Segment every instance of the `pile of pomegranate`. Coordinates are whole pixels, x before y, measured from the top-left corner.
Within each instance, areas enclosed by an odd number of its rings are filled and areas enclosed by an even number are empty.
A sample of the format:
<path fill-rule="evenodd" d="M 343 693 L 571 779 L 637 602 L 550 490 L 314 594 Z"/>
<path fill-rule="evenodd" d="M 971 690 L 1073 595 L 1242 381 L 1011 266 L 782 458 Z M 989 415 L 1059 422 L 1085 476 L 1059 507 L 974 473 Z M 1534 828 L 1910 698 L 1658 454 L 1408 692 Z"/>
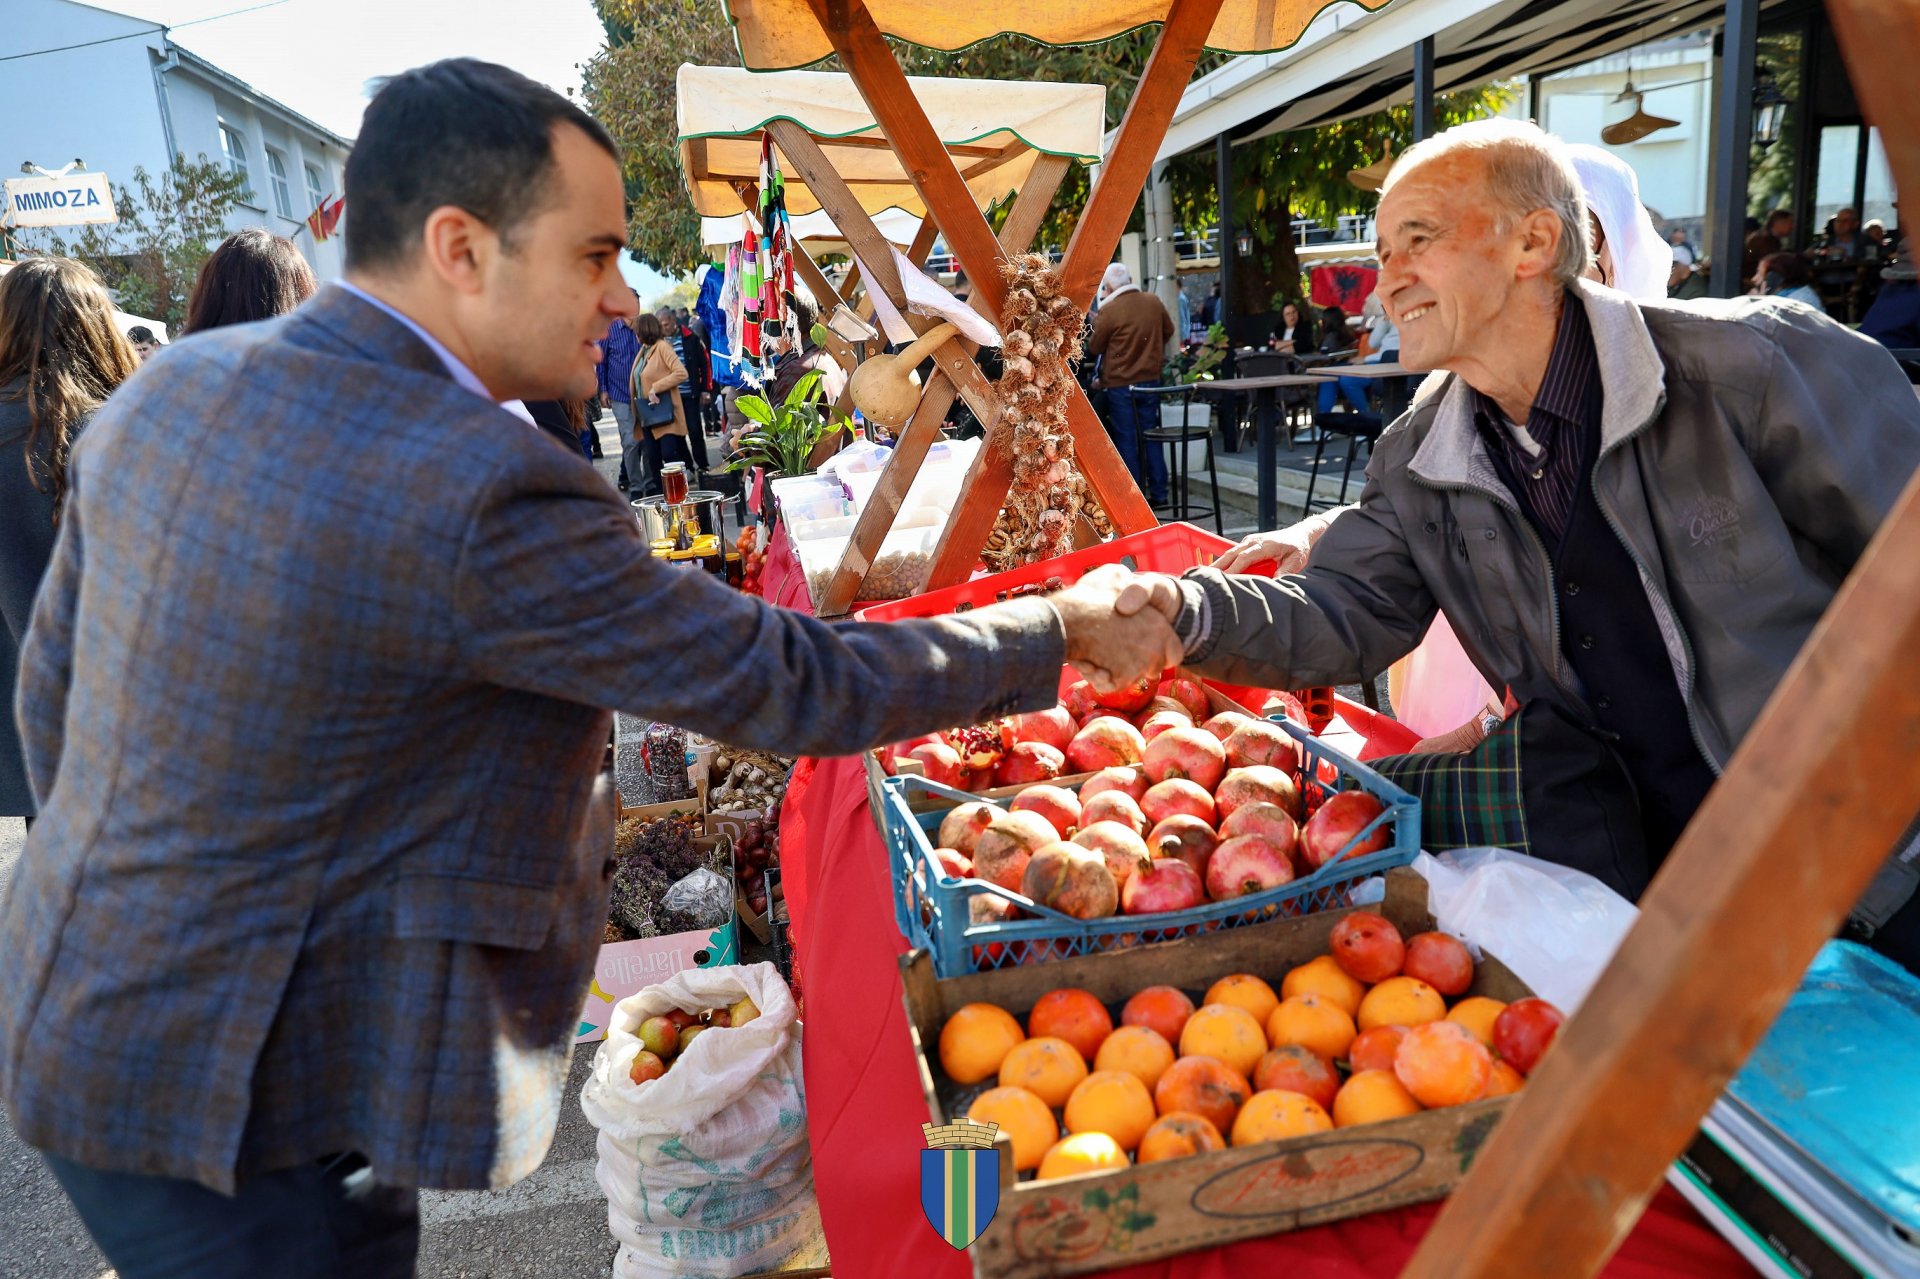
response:
<path fill-rule="evenodd" d="M 1058 708 L 897 744 L 883 752 L 883 763 L 914 758 L 931 780 L 969 790 L 1025 784 L 1005 808 L 982 801 L 961 804 L 942 819 L 934 855 L 946 877 L 983 879 L 1076 919 L 1164 913 L 1266 892 L 1310 875 L 1336 858 L 1362 856 L 1391 846 L 1390 822 L 1356 838 L 1384 809 L 1374 796 L 1353 790 L 1311 800 L 1322 788 L 1301 786 L 1301 756 L 1294 739 L 1276 724 L 1236 709 L 1214 713 L 1200 683 L 1175 675 L 1101 697 L 1085 681 L 1071 685 Z M 972 898 L 973 924 L 1013 918 L 1018 907 L 1002 897 L 982 892 Z M 1089 774 L 1073 788 L 1069 774 Z"/>

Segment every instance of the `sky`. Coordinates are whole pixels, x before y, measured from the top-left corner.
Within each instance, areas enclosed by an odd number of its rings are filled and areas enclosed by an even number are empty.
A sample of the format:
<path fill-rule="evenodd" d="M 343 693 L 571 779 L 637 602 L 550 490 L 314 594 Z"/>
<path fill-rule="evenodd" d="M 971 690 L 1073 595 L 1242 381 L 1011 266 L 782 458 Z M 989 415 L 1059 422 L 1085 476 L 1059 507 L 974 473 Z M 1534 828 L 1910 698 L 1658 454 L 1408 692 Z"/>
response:
<path fill-rule="evenodd" d="M 504 64 L 559 91 L 579 96 L 580 68 L 601 48 L 605 33 L 589 0 L 281 0 L 254 11 L 215 17 L 263 0 L 87 0 L 97 6 L 175 27 L 200 19 L 215 18 L 171 32 L 176 42 L 309 118 L 349 138 L 356 135 L 371 79 L 445 57 L 470 56 Z M 645 302 L 664 292 L 673 281 L 629 258 L 621 268 Z"/>

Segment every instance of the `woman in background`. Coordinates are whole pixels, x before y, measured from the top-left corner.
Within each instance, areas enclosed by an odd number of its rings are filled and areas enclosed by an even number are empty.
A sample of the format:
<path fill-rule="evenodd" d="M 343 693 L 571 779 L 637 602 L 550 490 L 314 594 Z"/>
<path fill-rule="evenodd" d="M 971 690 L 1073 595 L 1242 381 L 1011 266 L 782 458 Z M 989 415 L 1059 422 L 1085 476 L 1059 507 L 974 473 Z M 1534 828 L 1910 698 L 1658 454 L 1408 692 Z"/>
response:
<path fill-rule="evenodd" d="M 1274 333 L 1274 345 L 1276 350 L 1290 354 L 1309 354 L 1315 350 L 1316 338 L 1310 312 L 1303 311 L 1301 303 L 1291 301 L 1284 303 L 1281 324 Z"/>
<path fill-rule="evenodd" d="M 34 808 L 12 710 L 19 649 L 29 625 L 34 597 L 49 561 L 68 488 L 68 459 L 73 440 L 89 417 L 140 364 L 116 325 L 111 300 L 97 276 L 83 264 L 64 258 L 37 258 L 21 263 L 0 279 L 0 713 L 0 815 L 33 818 Z"/>
<path fill-rule="evenodd" d="M 310 267 L 291 241 L 252 227 L 228 237 L 203 263 L 188 304 L 188 313 L 181 333 L 185 335 L 228 325 L 255 322 L 292 311 L 314 293 L 317 287 Z"/>

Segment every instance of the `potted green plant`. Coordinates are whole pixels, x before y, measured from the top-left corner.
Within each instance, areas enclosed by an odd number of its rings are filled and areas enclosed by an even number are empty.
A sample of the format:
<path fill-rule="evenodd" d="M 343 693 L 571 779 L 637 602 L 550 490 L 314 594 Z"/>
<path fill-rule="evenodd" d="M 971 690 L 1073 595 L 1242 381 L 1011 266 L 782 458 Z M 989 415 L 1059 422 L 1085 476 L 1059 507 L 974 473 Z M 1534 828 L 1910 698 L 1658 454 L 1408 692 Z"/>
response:
<path fill-rule="evenodd" d="M 809 460 L 818 445 L 842 429 L 845 422 L 832 418 L 831 406 L 824 405 L 820 371 L 813 371 L 802 376 L 778 404 L 761 395 L 742 395 L 736 401 L 736 408 L 756 426 L 741 437 L 736 453 L 725 469 L 729 471 L 744 471 L 756 467 L 764 468 L 768 478 L 807 474 Z"/>

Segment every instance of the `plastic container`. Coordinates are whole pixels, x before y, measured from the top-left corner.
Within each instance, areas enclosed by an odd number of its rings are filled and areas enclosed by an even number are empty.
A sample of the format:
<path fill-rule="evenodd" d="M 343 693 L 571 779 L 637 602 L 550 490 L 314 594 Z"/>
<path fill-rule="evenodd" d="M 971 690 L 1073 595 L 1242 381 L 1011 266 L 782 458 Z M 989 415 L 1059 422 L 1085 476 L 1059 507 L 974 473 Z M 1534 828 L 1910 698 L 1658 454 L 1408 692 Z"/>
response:
<path fill-rule="evenodd" d="M 910 595 L 923 586 L 931 568 L 933 553 L 938 543 L 939 529 L 933 527 L 896 528 L 885 538 L 859 591 L 858 600 L 874 601 Z M 792 543 L 801 564 L 813 602 L 818 607 L 850 538 L 842 535 Z"/>
<path fill-rule="evenodd" d="M 939 441 L 932 445 L 902 502 L 900 510 L 903 517 L 916 511 L 929 510 L 936 512 L 942 523 L 957 504 L 967 473 L 978 450 L 978 441 Z M 863 511 L 882 476 L 881 470 L 859 471 L 842 470 L 839 474 L 858 511 Z"/>
<path fill-rule="evenodd" d="M 773 479 L 768 486 L 783 518 L 789 521 L 826 519 L 854 513 L 845 489 L 838 479 L 828 476 L 809 475 Z"/>
<path fill-rule="evenodd" d="M 1420 802 L 1361 763 L 1319 742 L 1297 725 L 1280 718 L 1279 724 L 1302 745 L 1302 786 L 1306 796 L 1323 798 L 1340 790 L 1361 789 L 1381 800 L 1386 810 L 1355 837 L 1355 841 L 1386 825 L 1393 838 L 1389 848 L 1357 858 L 1337 858 L 1310 875 L 1265 892 L 1174 912 L 1078 920 L 1036 904 L 1022 895 L 979 879 L 948 878 L 935 860 L 932 834 L 951 807 L 915 814 L 910 803 L 916 795 L 935 795 L 956 805 L 982 798 L 910 775 L 883 779 L 884 827 L 895 899 L 896 921 L 910 947 L 927 948 L 940 977 L 1124 948 L 1353 904 L 1349 894 L 1364 880 L 1410 863 L 1419 851 Z M 1031 916 L 1012 922 L 972 924 L 969 900 L 980 892 L 1002 897 Z"/>

